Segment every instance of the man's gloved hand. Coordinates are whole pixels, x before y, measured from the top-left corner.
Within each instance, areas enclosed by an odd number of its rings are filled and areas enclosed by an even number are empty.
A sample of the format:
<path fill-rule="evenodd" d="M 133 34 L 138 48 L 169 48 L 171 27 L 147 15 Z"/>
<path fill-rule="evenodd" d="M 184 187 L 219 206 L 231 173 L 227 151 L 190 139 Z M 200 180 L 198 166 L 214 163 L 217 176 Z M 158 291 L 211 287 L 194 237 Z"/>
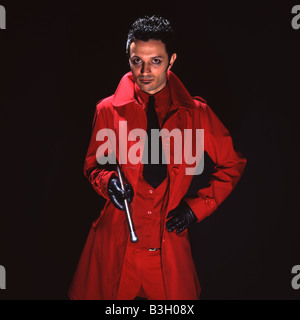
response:
<path fill-rule="evenodd" d="M 120 210 L 125 211 L 124 199 L 127 197 L 128 204 L 130 204 L 131 203 L 133 199 L 134 193 L 132 186 L 128 183 L 124 182 L 124 186 L 126 193 L 122 190 L 119 178 L 114 175 L 112 175 L 108 183 L 108 194 L 110 199 L 116 208 Z"/>
<path fill-rule="evenodd" d="M 167 221 L 166 225 L 166 229 L 170 232 L 173 232 L 177 227 L 176 234 L 182 233 L 181 232 L 183 231 L 191 225 L 197 221 L 197 218 L 193 212 L 184 200 L 182 200 L 178 206 L 174 209 L 170 211 L 167 217 L 168 218 L 173 217 Z"/>

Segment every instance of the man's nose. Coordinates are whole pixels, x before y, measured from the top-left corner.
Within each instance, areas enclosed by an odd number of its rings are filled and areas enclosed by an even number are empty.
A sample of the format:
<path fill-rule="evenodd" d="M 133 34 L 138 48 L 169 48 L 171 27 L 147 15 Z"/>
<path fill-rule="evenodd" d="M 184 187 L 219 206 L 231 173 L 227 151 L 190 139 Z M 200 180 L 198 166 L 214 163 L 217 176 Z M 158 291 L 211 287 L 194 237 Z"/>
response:
<path fill-rule="evenodd" d="M 142 74 L 148 74 L 148 73 L 150 74 L 151 72 L 150 65 L 145 63 L 143 63 L 141 71 Z"/>

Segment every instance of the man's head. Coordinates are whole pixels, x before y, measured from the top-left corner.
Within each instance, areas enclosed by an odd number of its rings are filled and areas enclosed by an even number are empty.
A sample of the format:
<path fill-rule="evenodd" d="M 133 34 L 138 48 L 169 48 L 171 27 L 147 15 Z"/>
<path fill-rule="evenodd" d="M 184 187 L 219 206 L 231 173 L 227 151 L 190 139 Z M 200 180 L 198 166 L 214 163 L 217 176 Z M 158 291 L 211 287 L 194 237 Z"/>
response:
<path fill-rule="evenodd" d="M 130 66 L 135 80 L 139 87 L 144 91 L 150 94 L 154 94 L 164 88 L 167 82 L 167 71 L 171 69 L 175 61 L 177 56 L 175 52 L 174 39 L 174 31 L 169 21 L 160 17 L 153 16 L 139 19 L 134 22 L 128 34 L 127 46 L 126 49 L 129 59 Z"/>

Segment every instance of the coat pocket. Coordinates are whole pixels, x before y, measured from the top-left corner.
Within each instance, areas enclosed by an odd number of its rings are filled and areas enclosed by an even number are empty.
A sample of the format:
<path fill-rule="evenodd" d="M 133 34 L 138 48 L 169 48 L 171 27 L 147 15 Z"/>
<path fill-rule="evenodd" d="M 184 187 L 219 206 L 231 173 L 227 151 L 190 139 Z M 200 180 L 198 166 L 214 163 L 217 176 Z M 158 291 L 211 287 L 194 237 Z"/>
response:
<path fill-rule="evenodd" d="M 93 221 L 92 226 L 95 230 L 96 229 L 103 215 L 104 211 L 104 210 L 105 209 L 101 210 L 99 217 L 95 220 Z"/>

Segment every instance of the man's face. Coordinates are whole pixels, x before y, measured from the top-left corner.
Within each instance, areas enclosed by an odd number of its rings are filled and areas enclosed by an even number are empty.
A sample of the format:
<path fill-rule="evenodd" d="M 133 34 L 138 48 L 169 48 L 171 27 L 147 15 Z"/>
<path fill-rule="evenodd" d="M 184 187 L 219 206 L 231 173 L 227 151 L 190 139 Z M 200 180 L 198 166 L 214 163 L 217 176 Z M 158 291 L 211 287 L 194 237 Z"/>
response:
<path fill-rule="evenodd" d="M 169 63 L 169 60 L 165 45 L 161 40 L 150 40 L 146 42 L 145 41 L 135 40 L 130 47 L 130 56 L 129 61 L 132 72 L 134 79 L 138 85 L 141 89 L 143 91 L 149 94 L 154 94 L 158 92 L 163 89 L 166 85 L 167 81 L 167 71 L 170 70 L 173 64 L 176 59 L 176 54 L 173 54 Z"/>

